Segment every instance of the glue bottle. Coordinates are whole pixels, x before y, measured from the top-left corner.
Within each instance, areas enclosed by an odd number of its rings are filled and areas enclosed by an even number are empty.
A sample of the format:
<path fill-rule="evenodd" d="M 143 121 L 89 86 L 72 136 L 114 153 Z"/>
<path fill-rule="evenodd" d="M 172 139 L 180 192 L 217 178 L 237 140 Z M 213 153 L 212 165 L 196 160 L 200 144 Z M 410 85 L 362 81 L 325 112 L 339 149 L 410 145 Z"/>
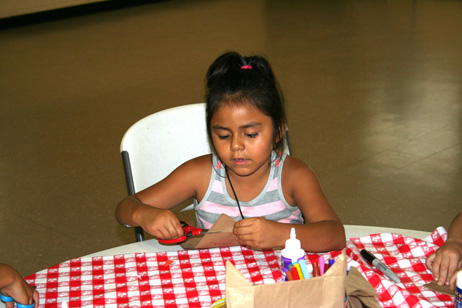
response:
<path fill-rule="evenodd" d="M 457 273 L 456 282 L 455 298 L 454 303 L 454 308 L 462 308 L 462 270 L 461 270 Z"/>
<path fill-rule="evenodd" d="M 292 263 L 297 262 L 302 259 L 304 259 L 305 251 L 301 249 L 301 245 L 300 241 L 296 237 L 295 228 L 291 228 L 290 238 L 285 242 L 285 248 L 281 252 L 282 257 L 283 261 L 283 266 L 282 270 L 283 272 L 283 276 L 285 276 L 285 272 L 289 271 L 289 267 Z"/>

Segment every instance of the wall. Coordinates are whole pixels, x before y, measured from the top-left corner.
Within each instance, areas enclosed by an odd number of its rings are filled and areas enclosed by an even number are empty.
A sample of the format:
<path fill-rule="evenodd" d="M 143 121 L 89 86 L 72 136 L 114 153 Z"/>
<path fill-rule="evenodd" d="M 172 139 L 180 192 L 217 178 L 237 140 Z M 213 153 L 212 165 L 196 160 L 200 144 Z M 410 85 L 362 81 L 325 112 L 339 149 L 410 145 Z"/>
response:
<path fill-rule="evenodd" d="M 41 12 L 48 10 L 58 9 L 67 7 L 72 6 L 91 3 L 106 1 L 104 0 L 17 0 L 13 1 L 0 1 L 0 18 L 4 18 L 27 14 Z"/>

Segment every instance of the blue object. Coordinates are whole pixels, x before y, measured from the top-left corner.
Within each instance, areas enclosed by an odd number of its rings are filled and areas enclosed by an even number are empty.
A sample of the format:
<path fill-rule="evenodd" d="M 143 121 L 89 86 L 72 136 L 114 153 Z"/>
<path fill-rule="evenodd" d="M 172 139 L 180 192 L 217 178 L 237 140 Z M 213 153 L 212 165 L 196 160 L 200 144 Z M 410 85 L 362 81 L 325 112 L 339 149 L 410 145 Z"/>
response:
<path fill-rule="evenodd" d="M 310 278 L 310 275 L 308 270 L 307 267 L 306 263 L 304 259 L 300 259 L 298 262 L 300 265 L 300 267 L 304 277 L 304 279 L 306 279 Z"/>
<path fill-rule="evenodd" d="M 4 294 L 0 294 L 0 297 L 1 301 L 6 302 L 11 302 L 15 300 L 12 297 L 3 295 Z M 33 308 L 35 306 L 35 302 L 32 304 L 21 304 L 17 303 L 17 308 Z"/>
<path fill-rule="evenodd" d="M 2 294 L 0 294 L 0 297 L 1 301 L 6 302 L 12 302 L 14 299 L 12 297 L 6 296 Z"/>
<path fill-rule="evenodd" d="M 32 304 L 21 304 L 17 303 L 17 308 L 33 308 L 35 306 L 35 302 Z"/>

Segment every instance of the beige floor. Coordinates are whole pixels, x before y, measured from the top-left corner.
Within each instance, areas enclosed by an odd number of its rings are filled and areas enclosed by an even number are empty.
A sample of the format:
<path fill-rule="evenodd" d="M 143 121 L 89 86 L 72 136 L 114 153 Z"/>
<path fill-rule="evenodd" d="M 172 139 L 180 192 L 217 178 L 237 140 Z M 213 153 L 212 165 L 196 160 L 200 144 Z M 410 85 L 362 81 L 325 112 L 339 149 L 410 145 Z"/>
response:
<path fill-rule="evenodd" d="M 123 9 L 102 11 L 0 30 L 0 261 L 12 264 L 26 275 L 74 257 L 131 242 L 134 238 L 132 232 L 118 225 L 114 218 L 114 206 L 126 193 L 119 148 L 122 135 L 131 124 L 146 115 L 168 107 L 204 101 L 204 76 L 209 64 L 223 51 L 236 50 L 247 55 L 260 54 L 267 56 L 272 64 L 287 98 L 290 133 L 294 154 L 309 163 L 317 173 L 328 197 L 345 224 L 359 224 L 418 229 L 430 231 L 441 225 L 446 226 L 462 207 L 462 2 L 437 0 L 351 1 L 176 0 L 149 3 Z"/>

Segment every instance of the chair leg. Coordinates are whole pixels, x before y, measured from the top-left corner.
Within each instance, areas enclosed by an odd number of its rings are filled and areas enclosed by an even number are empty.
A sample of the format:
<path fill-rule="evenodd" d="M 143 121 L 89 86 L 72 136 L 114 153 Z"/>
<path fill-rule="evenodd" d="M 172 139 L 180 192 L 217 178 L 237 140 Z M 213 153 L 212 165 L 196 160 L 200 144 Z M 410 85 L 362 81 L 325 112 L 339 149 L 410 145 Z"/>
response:
<path fill-rule="evenodd" d="M 135 238 L 137 242 L 139 242 L 144 241 L 145 237 L 144 236 L 144 232 L 141 227 L 136 227 L 134 228 L 135 232 Z"/>

